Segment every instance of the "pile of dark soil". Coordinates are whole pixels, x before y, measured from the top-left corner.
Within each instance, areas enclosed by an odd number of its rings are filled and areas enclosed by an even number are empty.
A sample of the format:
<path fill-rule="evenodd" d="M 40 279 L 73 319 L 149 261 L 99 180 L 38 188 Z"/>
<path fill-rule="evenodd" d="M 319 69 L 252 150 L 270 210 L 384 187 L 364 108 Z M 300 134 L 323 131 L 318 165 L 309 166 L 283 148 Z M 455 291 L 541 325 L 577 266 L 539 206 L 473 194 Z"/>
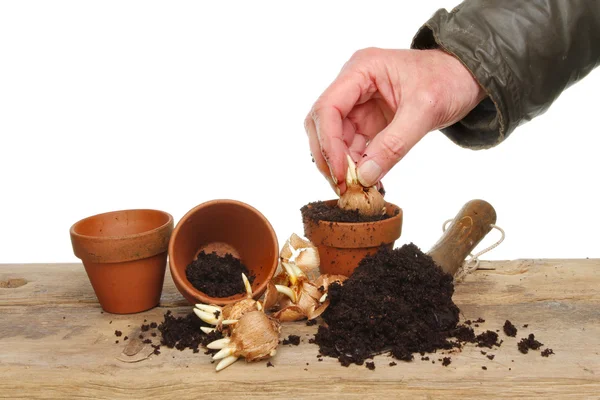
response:
<path fill-rule="evenodd" d="M 412 243 L 395 250 L 381 249 L 375 254 L 362 260 L 352 276 L 341 285 L 333 283 L 329 288 L 330 305 L 323 315 L 326 326 L 320 326 L 314 340 L 319 345 L 321 354 L 338 358 L 341 363 L 346 366 L 352 363 L 361 364 L 374 355 L 389 352 L 397 359 L 411 361 L 415 352 L 433 352 L 439 349 L 448 349 L 458 346 L 458 342 L 449 339 L 456 330 L 460 312 L 452 300 L 454 290 L 452 277 L 438 268 L 430 256 L 424 253 Z"/>
<path fill-rule="evenodd" d="M 181 351 L 188 348 L 193 350 L 194 353 L 199 352 L 199 346 L 204 346 L 213 341 L 222 338 L 222 334 L 217 331 L 207 334 L 201 331 L 200 327 L 205 326 L 210 326 L 205 323 L 192 312 L 182 317 L 176 317 L 172 315 L 171 311 L 167 311 L 164 316 L 164 321 L 157 326 L 162 335 L 161 344 L 170 348 L 175 348 Z"/>
<path fill-rule="evenodd" d="M 371 222 L 383 220 L 390 218 L 388 214 L 373 216 L 363 216 L 359 214 L 358 210 L 346 210 L 338 208 L 336 205 L 329 205 L 321 201 L 316 201 L 308 204 L 302 207 L 301 210 L 303 221 L 312 221 L 316 222 L 320 221 L 335 222 Z"/>
<path fill-rule="evenodd" d="M 212 297 L 227 297 L 242 293 L 245 293 L 245 288 L 241 277 L 242 273 L 246 274 L 251 284 L 255 277 L 249 274 L 247 267 L 237 258 L 228 253 L 224 256 L 220 256 L 215 253 L 206 253 L 202 251 L 198 254 L 197 259 L 188 265 L 186 269 L 186 276 L 188 280 L 195 288 Z"/>
<path fill-rule="evenodd" d="M 350 278 L 341 285 L 337 283 L 330 285 L 328 293 L 330 304 L 322 316 L 325 324 L 320 326 L 312 342 L 317 344 L 322 355 L 337 358 L 344 367 L 353 363 L 361 365 L 367 360 L 379 354 L 388 353 L 398 360 L 411 361 L 415 352 L 423 356 L 428 353 L 462 347 L 465 343 L 472 343 L 479 347 L 492 349 L 500 347 L 503 342 L 496 331 L 486 330 L 477 335 L 472 327 L 478 327 L 486 321 L 481 318 L 458 325 L 459 311 L 452 299 L 454 289 L 452 277 L 439 269 L 432 259 L 412 243 L 393 250 L 382 248 L 374 255 L 364 258 Z M 544 345 L 535 339 L 534 333 L 518 342 L 518 349 L 523 353 L 539 349 Z M 507 319 L 502 327 L 506 337 L 515 337 L 518 329 Z M 495 355 L 482 350 L 481 354 L 491 360 L 495 360 Z M 445 367 L 451 363 L 450 357 L 443 357 L 440 361 Z M 554 353 L 550 348 L 541 353 L 545 358 Z M 421 357 L 425 362 L 430 357 Z"/>

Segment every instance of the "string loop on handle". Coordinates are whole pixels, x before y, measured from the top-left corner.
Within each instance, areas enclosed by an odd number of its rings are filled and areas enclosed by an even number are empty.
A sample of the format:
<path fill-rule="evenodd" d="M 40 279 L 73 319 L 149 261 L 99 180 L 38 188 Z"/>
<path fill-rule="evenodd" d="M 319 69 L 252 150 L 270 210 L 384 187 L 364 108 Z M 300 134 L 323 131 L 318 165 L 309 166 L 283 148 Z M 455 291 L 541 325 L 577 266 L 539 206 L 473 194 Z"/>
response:
<path fill-rule="evenodd" d="M 461 281 L 465 277 L 479 268 L 480 256 L 492 250 L 498 246 L 504 241 L 505 237 L 505 231 L 497 225 L 490 224 L 491 228 L 498 230 L 501 234 L 501 238 L 497 241 L 491 245 L 480 251 L 475 254 L 469 254 L 469 258 L 465 260 L 463 264 L 456 273 L 454 277 L 454 281 L 457 282 Z M 451 219 L 444 221 L 442 228 L 443 232 L 445 232 L 448 223 L 454 221 Z"/>

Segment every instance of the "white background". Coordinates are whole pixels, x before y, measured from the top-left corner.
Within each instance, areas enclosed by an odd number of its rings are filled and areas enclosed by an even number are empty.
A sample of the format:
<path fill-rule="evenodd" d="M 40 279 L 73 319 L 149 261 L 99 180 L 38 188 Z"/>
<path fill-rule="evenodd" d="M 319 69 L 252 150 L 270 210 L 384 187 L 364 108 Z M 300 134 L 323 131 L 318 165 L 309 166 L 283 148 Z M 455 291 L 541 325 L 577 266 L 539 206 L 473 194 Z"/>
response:
<path fill-rule="evenodd" d="M 333 198 L 333 192 L 312 163 L 302 121 L 310 106 L 355 50 L 366 47 L 407 48 L 416 30 L 440 7 L 451 9 L 457 1 L 279 1 L 199 2 L 109 1 L 3 1 L 0 6 L 0 263 L 77 261 L 71 250 L 68 229 L 78 219 L 101 212 L 131 208 L 155 208 L 170 212 L 177 222 L 193 206 L 211 199 L 232 198 L 246 202 L 261 210 L 274 226 L 281 243 L 293 232 L 303 233 L 299 208 L 310 201 Z M 404 208 L 405 221 L 400 244 L 412 241 L 426 250 L 440 237 L 442 221 L 453 216 L 467 200 L 483 197 L 496 207 L 499 225 L 506 230 L 507 240 L 484 259 L 598 257 L 599 197 L 596 180 L 598 167 L 597 95 L 600 90 L 600 74 L 596 72 L 564 93 L 546 114 L 518 129 L 507 141 L 496 148 L 478 152 L 459 148 L 438 132 L 430 133 L 384 180 L 388 200 Z M 498 237 L 494 232 L 484 240 L 489 244 Z"/>

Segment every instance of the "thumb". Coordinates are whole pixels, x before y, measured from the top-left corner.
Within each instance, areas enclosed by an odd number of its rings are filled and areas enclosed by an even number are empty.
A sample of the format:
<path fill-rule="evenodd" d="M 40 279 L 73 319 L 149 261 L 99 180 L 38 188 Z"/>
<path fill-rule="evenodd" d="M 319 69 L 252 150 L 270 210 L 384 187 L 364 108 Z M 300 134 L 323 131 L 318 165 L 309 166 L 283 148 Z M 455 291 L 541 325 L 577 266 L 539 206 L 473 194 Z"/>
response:
<path fill-rule="evenodd" d="M 430 129 L 425 122 L 426 119 L 417 117 L 418 113 L 415 113 L 403 111 L 395 116 L 391 123 L 383 130 L 373 138 L 365 150 L 363 156 L 359 162 L 357 172 L 358 178 L 361 184 L 366 187 L 370 187 L 374 185 L 382 179 L 384 175 L 388 173 L 391 168 L 405 156 L 412 147 L 428 133 Z"/>

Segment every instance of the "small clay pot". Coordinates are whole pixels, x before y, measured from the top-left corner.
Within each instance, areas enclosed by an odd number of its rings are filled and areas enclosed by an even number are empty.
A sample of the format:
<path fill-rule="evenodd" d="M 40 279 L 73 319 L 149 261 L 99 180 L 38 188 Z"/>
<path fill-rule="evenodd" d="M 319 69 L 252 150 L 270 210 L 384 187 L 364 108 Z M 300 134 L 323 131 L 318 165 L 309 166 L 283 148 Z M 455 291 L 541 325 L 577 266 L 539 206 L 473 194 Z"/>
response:
<path fill-rule="evenodd" d="M 304 234 L 318 248 L 320 259 L 320 273 L 325 274 L 338 274 L 350 276 L 359 263 L 365 256 L 375 253 L 381 245 L 392 249 L 395 241 L 400 238 L 403 218 L 402 209 L 395 205 L 385 202 L 386 212 L 390 218 L 384 220 L 372 222 L 360 222 L 354 223 L 304 220 Z M 331 206 L 336 204 L 338 200 L 330 200 L 325 203 Z"/>
<path fill-rule="evenodd" d="M 168 244 L 174 223 L 171 215 L 163 211 L 143 209 L 115 211 L 92 216 L 79 221 L 69 228 L 74 254 L 81 259 L 100 304 L 105 311 L 117 314 L 125 314 L 141 312 L 157 306 L 160 300 L 165 273 Z"/>
<path fill-rule="evenodd" d="M 186 278 L 186 268 L 197 256 L 200 251 L 214 252 L 222 256 L 229 253 L 238 258 L 255 278 L 252 285 L 253 296 L 256 300 L 263 294 L 269 282 L 277 269 L 279 252 L 277 237 L 269 221 L 256 209 L 242 202 L 231 200 L 214 200 L 199 205 L 192 209 L 177 223 L 169 245 L 169 261 L 171 274 L 176 286 L 183 296 L 192 304 L 199 303 L 223 305 L 237 301 L 246 297 L 245 293 L 227 297 L 212 297 L 195 288 Z"/>

